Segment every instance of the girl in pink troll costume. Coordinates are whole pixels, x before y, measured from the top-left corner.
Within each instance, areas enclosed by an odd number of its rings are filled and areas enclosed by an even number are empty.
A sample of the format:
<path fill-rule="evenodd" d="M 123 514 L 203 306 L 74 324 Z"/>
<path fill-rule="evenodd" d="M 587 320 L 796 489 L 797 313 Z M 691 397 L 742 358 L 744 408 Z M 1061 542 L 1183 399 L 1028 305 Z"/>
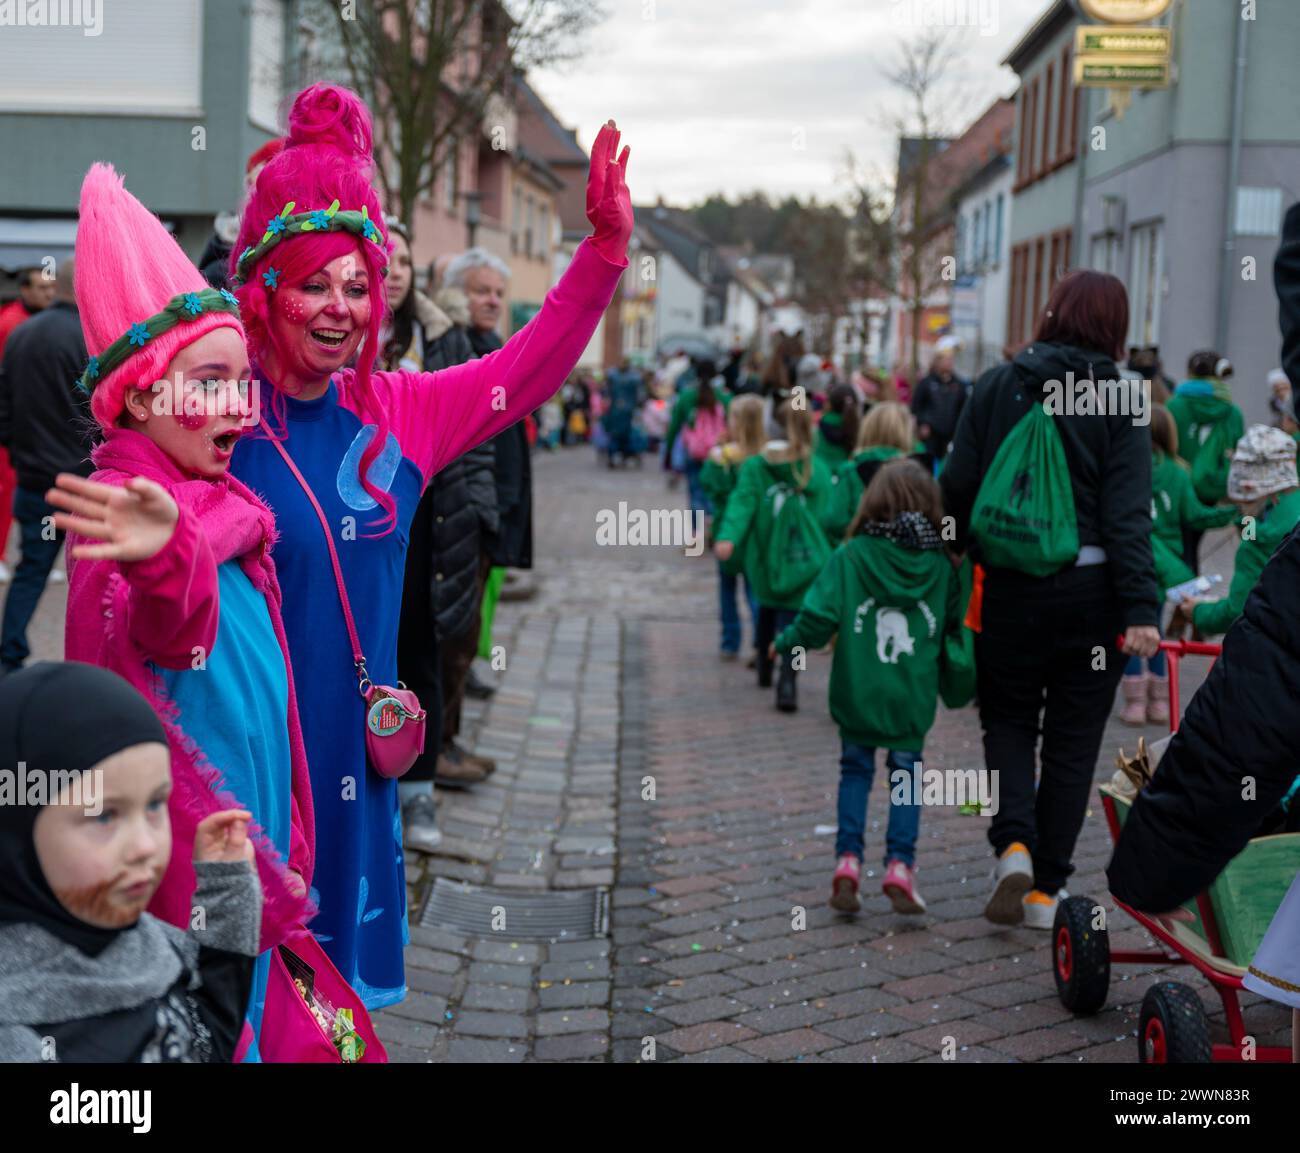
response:
<path fill-rule="evenodd" d="M 611 121 L 593 143 L 586 212 L 594 227 L 536 316 L 500 349 L 478 360 L 434 373 L 372 371 L 386 306 L 384 278 L 388 249 L 380 203 L 373 188 L 370 114 L 352 91 L 318 84 L 299 93 L 290 112 L 288 144 L 261 172 L 246 207 L 231 263 L 256 375 L 264 383 L 261 432 L 239 441 L 231 469 L 272 506 L 281 537 L 275 552 L 284 590 L 284 615 L 311 772 L 320 853 L 311 897 L 321 911 L 311 926 L 338 969 L 372 1011 L 406 996 L 402 949 L 408 936 L 397 780 L 381 776 L 366 762 L 366 714 L 324 528 L 281 452 L 283 448 L 310 486 L 330 528 L 369 677 L 376 685 L 397 683 L 397 638 L 409 524 L 423 490 L 441 466 L 515 423 L 555 394 L 584 350 L 624 271 L 633 213 L 624 178 L 628 149 L 618 155 L 619 134 Z"/>
<path fill-rule="evenodd" d="M 313 913 L 305 895 L 313 873 L 314 831 L 309 778 L 280 606 L 281 593 L 271 555 L 275 521 L 264 503 L 227 472 L 233 448 L 245 429 L 250 368 L 234 295 L 210 288 L 161 224 L 125 188 L 111 166 L 95 164 L 82 185 L 74 278 L 90 362 L 82 379 L 104 439 L 91 453 L 97 471 L 88 479 L 62 473 L 46 498 L 61 510 L 54 523 L 68 531 L 69 579 L 65 656 L 113 670 L 141 691 L 163 720 L 171 747 L 174 787 L 169 802 L 174 839 L 169 867 L 148 909 L 162 920 L 187 928 L 196 880 L 192 863 L 195 828 L 209 813 L 242 808 L 254 814 L 253 842 L 264 896 L 261 936 L 245 1035 L 246 1059 L 260 1060 L 257 1045 L 272 947 Z"/>

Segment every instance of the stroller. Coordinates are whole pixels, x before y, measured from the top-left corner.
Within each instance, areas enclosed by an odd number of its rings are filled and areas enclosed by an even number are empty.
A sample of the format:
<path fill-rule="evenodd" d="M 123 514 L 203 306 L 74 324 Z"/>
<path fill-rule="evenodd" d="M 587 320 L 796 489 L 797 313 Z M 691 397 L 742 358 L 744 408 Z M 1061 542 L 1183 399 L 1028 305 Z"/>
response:
<path fill-rule="evenodd" d="M 1166 979 L 1148 989 L 1141 1006 L 1138 1033 L 1140 1063 L 1193 1063 L 1254 1061 L 1291 1062 L 1290 1046 L 1256 1046 L 1247 1040 L 1238 997 L 1247 968 L 1300 866 L 1300 832 L 1256 837 L 1225 868 L 1207 890 L 1185 905 L 1195 920 L 1170 926 L 1117 900 L 1117 904 L 1163 946 L 1148 950 L 1112 950 L 1100 901 L 1084 896 L 1070 897 L 1059 903 L 1053 928 L 1053 965 L 1057 992 L 1064 1006 L 1079 1016 L 1097 1012 L 1106 1001 L 1112 963 L 1190 964 L 1208 980 L 1222 999 L 1231 1043 L 1213 1043 L 1203 1004 L 1195 988 Z M 1163 641 L 1160 646 L 1169 656 L 1170 727 L 1175 732 L 1179 722 L 1179 660 L 1187 655 L 1218 657 L 1221 645 L 1200 642 Z M 1110 783 L 1100 786 L 1101 801 L 1113 839 L 1118 840 L 1133 800 Z"/>

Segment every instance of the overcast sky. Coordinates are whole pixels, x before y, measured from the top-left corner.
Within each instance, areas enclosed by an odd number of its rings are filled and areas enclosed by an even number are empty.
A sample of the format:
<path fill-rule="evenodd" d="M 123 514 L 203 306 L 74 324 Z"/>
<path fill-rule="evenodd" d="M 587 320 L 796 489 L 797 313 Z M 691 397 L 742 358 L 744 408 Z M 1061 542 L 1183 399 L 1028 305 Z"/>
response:
<path fill-rule="evenodd" d="M 995 98 L 1015 91 L 1015 75 L 998 62 L 1049 5 L 1050 0 L 725 0 L 603 0 L 609 18 L 587 35 L 585 56 L 579 65 L 537 72 L 530 78 L 564 124 L 577 129 L 579 142 L 588 150 L 600 124 L 612 115 L 632 150 L 628 179 L 636 202 L 694 203 L 716 190 L 730 195 L 760 188 L 775 198 L 788 194 L 832 199 L 841 194 L 846 149 L 879 172 L 892 171 L 895 143 L 887 121 L 899 102 L 881 72 L 894 60 L 909 17 L 924 19 L 927 10 L 951 11 L 970 22 L 954 31 L 962 55 L 948 95 L 959 132 Z"/>

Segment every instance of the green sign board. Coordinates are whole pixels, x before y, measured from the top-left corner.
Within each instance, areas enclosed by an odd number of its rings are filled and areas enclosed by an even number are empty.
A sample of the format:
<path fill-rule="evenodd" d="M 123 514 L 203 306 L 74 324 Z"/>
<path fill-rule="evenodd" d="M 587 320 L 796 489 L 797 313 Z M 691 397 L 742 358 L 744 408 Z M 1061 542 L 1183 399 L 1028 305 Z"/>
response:
<path fill-rule="evenodd" d="M 1169 56 L 1171 48 L 1170 29 L 1161 27 L 1147 28 L 1090 26 L 1076 28 L 1076 53 L 1081 54 L 1099 53 L 1108 56 Z"/>
<path fill-rule="evenodd" d="M 1171 66 L 1168 57 L 1150 57 L 1146 58 L 1098 55 L 1091 57 L 1075 57 L 1075 83 L 1082 87 L 1111 87 L 1163 88 L 1169 86 Z"/>

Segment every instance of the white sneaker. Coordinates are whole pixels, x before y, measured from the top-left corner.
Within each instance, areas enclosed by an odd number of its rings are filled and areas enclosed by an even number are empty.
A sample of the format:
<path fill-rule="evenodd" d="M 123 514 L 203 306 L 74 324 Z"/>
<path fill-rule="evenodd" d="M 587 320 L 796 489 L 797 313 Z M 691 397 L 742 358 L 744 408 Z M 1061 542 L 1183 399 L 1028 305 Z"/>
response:
<path fill-rule="evenodd" d="M 11 570 L 8 565 L 0 560 L 0 583 L 10 583 L 12 576 Z"/>
<path fill-rule="evenodd" d="M 1068 892 L 1063 889 L 1053 896 L 1035 889 L 1026 894 L 1022 899 L 1024 927 L 1039 930 L 1048 931 L 1052 929 L 1058 904 L 1069 897 Z"/>
<path fill-rule="evenodd" d="M 1000 855 L 992 875 L 993 890 L 984 910 L 984 916 L 993 923 L 1007 925 L 1021 924 L 1025 914 L 1022 898 L 1032 887 L 1033 876 L 1031 856 L 1026 846 L 1019 842 L 1014 842 Z"/>
<path fill-rule="evenodd" d="M 66 582 L 67 578 L 65 570 L 55 568 L 50 571 L 49 578 L 49 583 L 54 584 L 61 584 Z"/>
<path fill-rule="evenodd" d="M 403 805 L 403 848 L 426 853 L 435 853 L 442 841 L 442 832 L 436 827 L 435 804 L 432 794 L 420 794 Z"/>

